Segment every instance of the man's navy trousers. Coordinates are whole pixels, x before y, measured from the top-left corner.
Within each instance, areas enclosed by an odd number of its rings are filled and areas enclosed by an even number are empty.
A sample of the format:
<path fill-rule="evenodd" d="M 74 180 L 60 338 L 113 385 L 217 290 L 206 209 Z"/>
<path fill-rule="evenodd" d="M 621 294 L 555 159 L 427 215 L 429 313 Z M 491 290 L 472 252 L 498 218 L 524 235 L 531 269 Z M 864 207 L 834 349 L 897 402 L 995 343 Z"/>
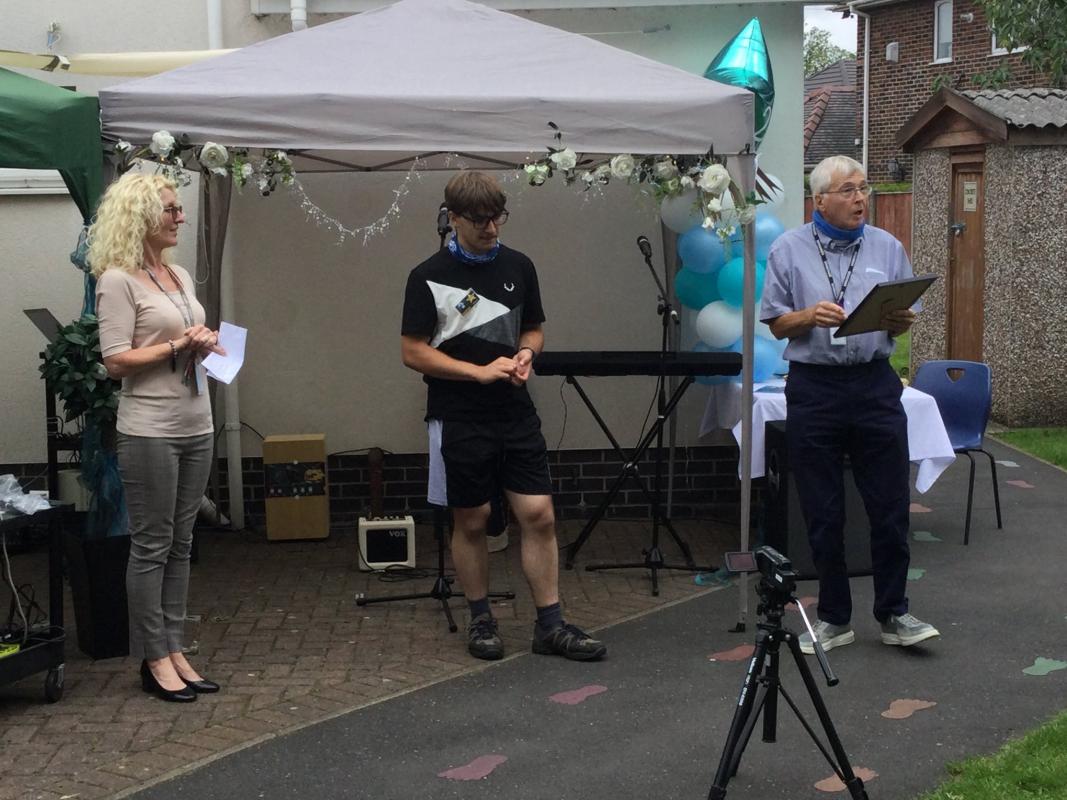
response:
<path fill-rule="evenodd" d="M 890 614 L 907 614 L 906 582 L 910 558 L 908 541 L 910 496 L 909 487 L 910 474 L 906 416 L 901 403 L 902 383 L 885 358 L 868 363 L 842 366 L 791 362 L 785 391 L 787 402 L 787 443 L 790 468 L 797 490 L 819 579 L 818 618 L 835 625 L 850 623 L 852 606 L 844 549 L 845 510 L 844 457 L 848 455 L 855 481 L 870 521 L 875 618 L 884 622 Z"/>

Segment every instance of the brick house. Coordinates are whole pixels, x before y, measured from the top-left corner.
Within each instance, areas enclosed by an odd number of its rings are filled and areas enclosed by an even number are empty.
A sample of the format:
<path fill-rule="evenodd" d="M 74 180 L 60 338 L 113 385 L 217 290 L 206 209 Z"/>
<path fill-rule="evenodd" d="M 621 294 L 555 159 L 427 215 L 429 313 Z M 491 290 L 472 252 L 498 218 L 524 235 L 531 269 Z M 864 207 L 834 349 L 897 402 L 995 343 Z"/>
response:
<path fill-rule="evenodd" d="M 999 48 L 982 9 L 972 0 L 862 0 L 838 6 L 844 12 L 857 14 L 857 57 L 858 135 L 865 145 L 864 158 L 871 181 L 911 180 L 913 168 L 913 156 L 896 145 L 897 132 L 934 93 L 935 80 L 948 81 L 948 86 L 958 90 L 977 89 L 973 77 L 1006 68 L 1012 77 L 1000 85 L 1005 89 L 1048 85 L 1047 77 L 1024 64 L 1020 53 Z"/>

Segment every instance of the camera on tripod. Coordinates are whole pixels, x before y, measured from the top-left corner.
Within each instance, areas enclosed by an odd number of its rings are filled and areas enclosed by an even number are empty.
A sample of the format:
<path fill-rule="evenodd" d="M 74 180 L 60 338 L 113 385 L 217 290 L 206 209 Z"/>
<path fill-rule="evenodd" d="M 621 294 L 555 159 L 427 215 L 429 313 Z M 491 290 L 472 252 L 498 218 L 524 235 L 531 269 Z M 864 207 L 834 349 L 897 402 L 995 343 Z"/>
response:
<path fill-rule="evenodd" d="M 724 556 L 726 571 L 733 573 L 750 573 L 759 572 L 770 589 L 790 595 L 796 589 L 797 574 L 793 569 L 791 561 L 771 546 L 763 546 L 754 551 L 726 552 Z"/>

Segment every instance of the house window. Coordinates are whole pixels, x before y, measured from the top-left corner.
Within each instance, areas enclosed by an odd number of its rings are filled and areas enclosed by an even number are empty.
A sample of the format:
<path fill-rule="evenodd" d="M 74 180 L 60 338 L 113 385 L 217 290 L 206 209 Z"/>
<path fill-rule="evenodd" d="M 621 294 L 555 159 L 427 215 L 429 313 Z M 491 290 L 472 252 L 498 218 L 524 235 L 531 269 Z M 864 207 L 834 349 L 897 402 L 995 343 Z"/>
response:
<path fill-rule="evenodd" d="M 995 31 L 991 35 L 991 54 L 994 56 L 1000 56 L 1022 52 L 1029 48 L 1026 46 L 1022 46 L 1010 49 L 998 46 L 997 37 Z"/>
<path fill-rule="evenodd" d="M 952 58 L 952 39 L 953 5 L 952 0 L 938 0 L 934 5 L 934 62 L 950 62 Z"/>

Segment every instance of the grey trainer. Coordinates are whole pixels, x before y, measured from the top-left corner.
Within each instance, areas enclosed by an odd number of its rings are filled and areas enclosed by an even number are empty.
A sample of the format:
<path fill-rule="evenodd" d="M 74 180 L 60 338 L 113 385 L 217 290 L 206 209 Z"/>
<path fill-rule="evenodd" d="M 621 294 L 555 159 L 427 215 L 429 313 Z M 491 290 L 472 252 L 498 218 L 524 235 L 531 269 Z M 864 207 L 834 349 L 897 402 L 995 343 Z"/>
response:
<path fill-rule="evenodd" d="M 885 622 L 881 623 L 881 638 L 883 643 L 889 645 L 910 646 L 926 640 L 939 636 L 939 631 L 933 626 L 918 619 L 909 613 L 901 616 L 891 615 Z"/>
<path fill-rule="evenodd" d="M 823 620 L 818 620 L 813 627 L 816 636 L 824 651 L 852 643 L 855 639 L 855 635 L 850 625 L 835 625 Z M 815 654 L 814 645 L 811 635 L 806 632 L 799 636 L 799 644 L 801 652 L 810 655 Z"/>
<path fill-rule="evenodd" d="M 471 655 L 477 658 L 487 660 L 497 660 L 503 658 L 503 644 L 498 632 L 496 622 L 490 614 L 483 614 L 471 619 L 468 629 L 468 650 Z"/>

